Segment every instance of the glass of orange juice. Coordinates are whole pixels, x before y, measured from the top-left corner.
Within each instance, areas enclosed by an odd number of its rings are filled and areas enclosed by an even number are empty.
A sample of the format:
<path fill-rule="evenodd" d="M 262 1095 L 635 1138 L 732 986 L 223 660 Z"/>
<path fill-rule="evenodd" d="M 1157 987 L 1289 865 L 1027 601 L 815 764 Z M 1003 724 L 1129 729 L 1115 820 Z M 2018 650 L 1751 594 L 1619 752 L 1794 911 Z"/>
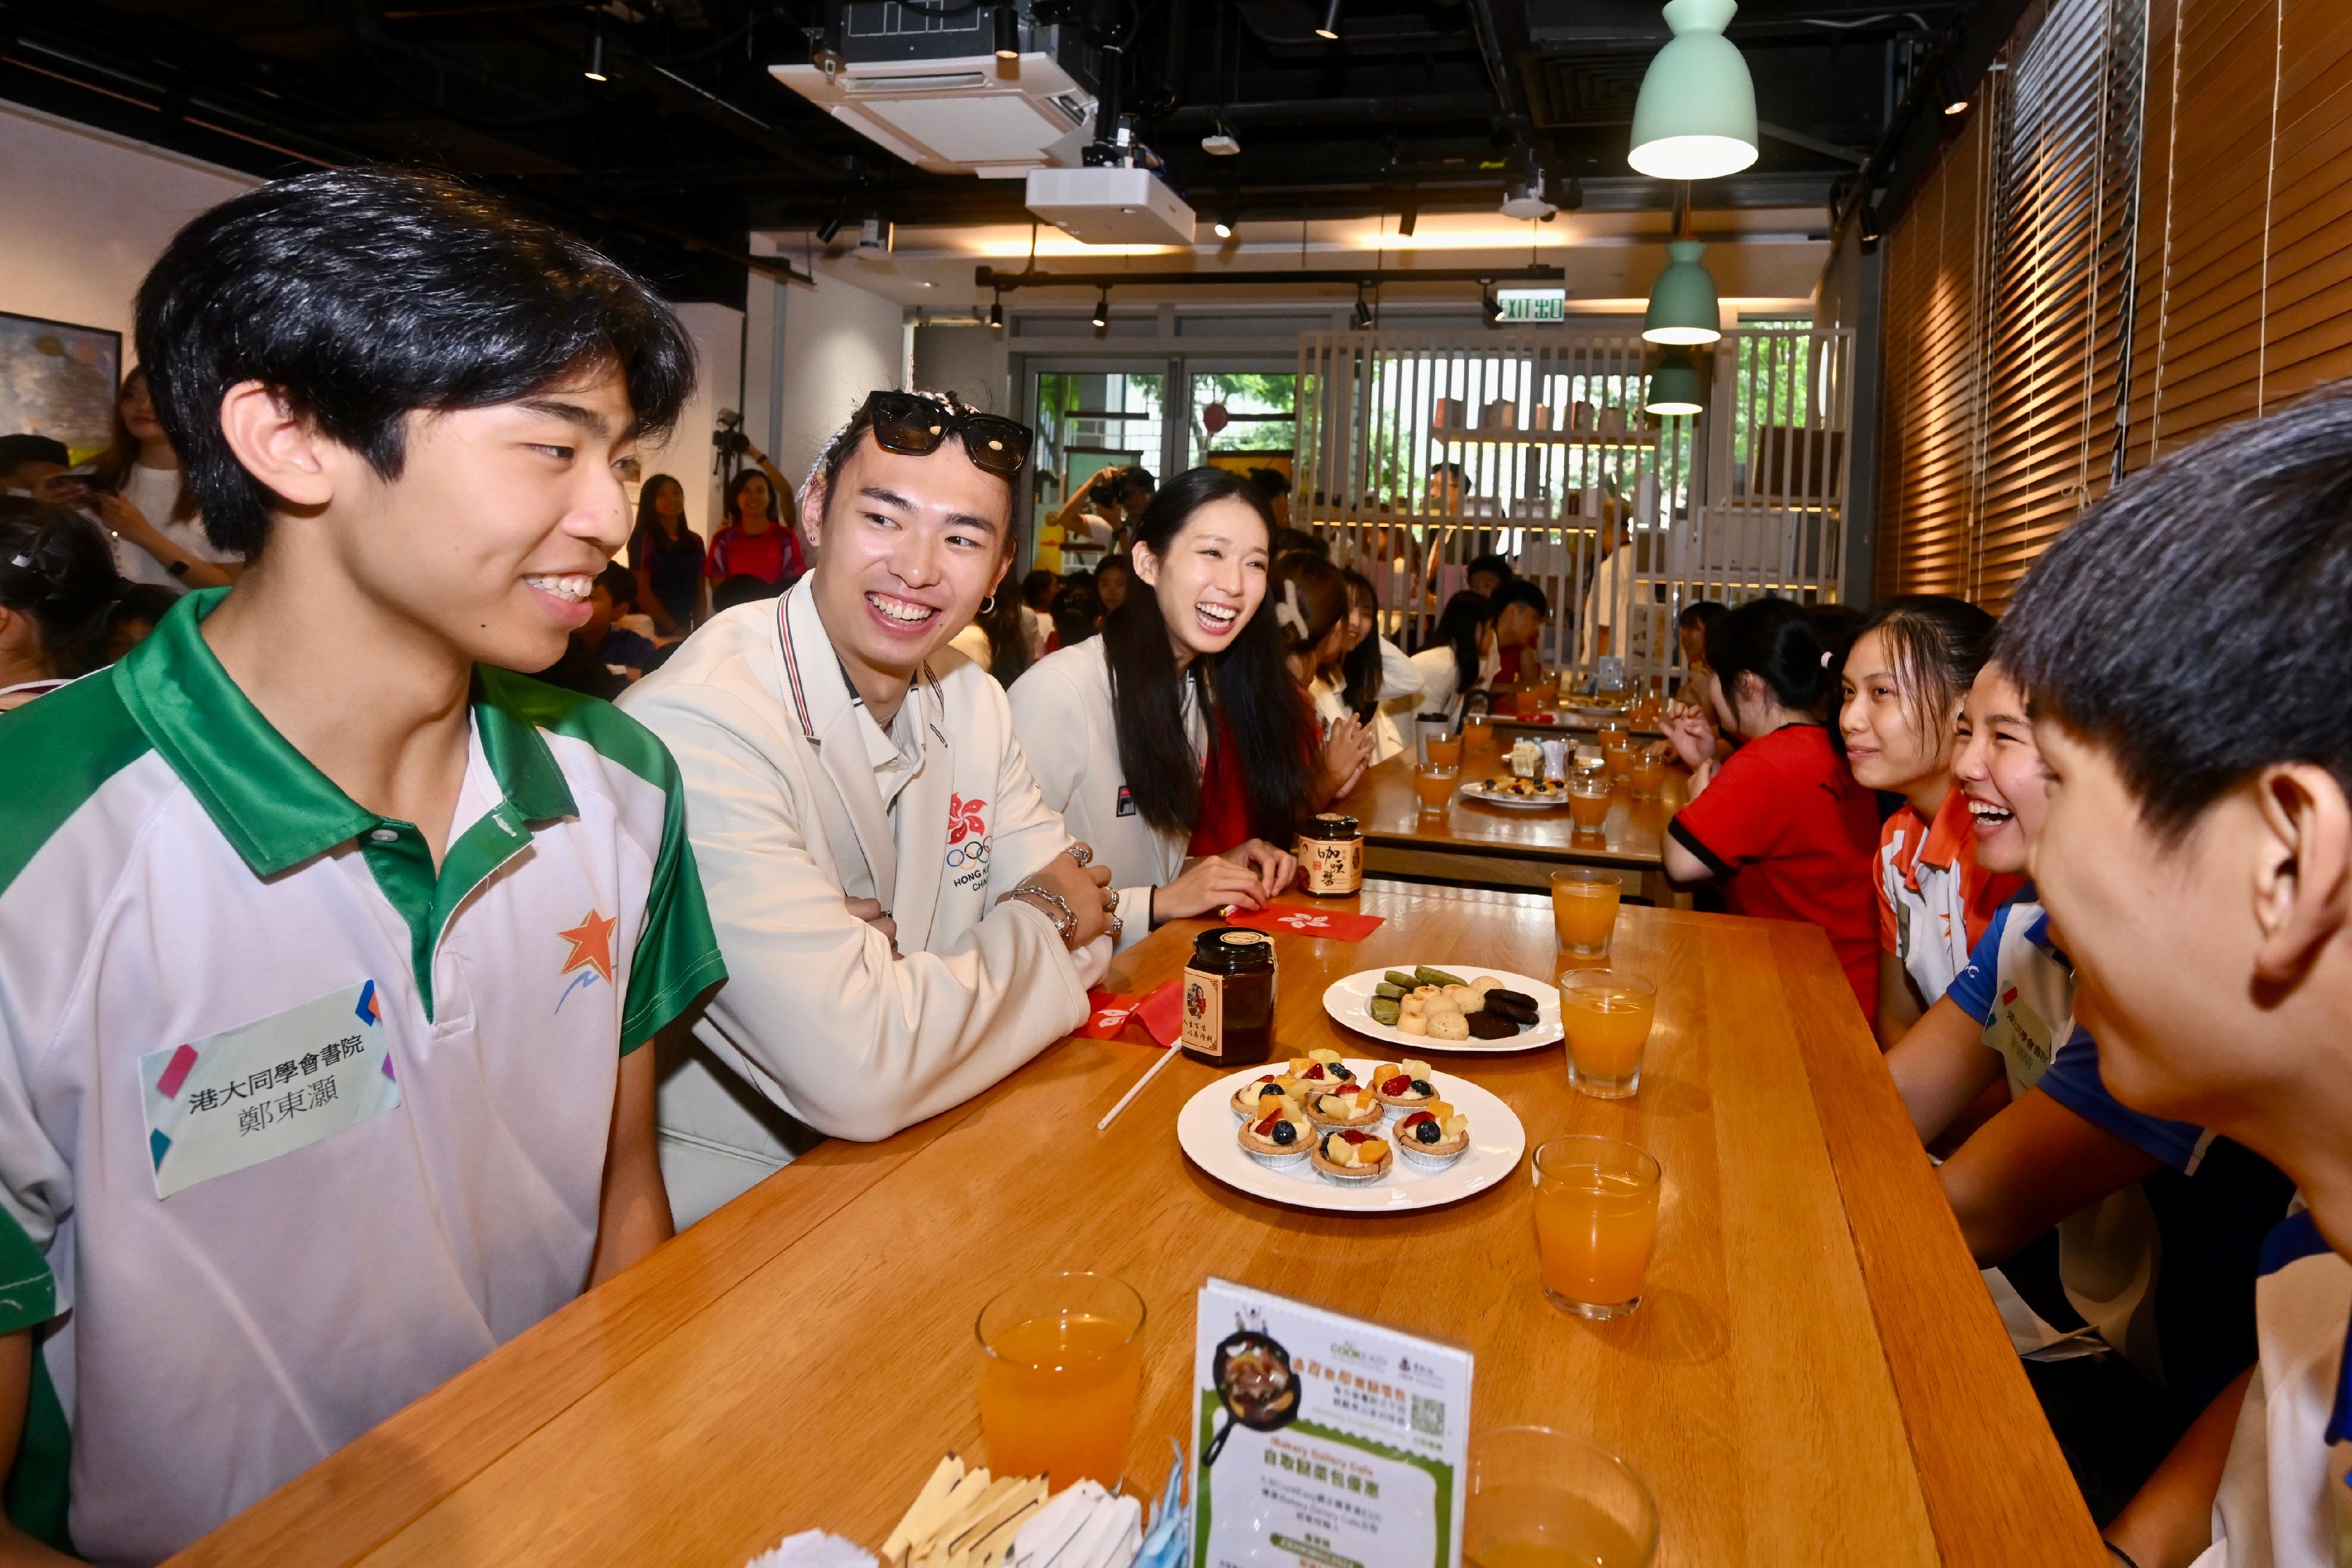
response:
<path fill-rule="evenodd" d="M 1579 769 L 1570 784 L 1569 805 L 1573 832 L 1578 835 L 1597 836 L 1602 834 L 1610 809 L 1612 788 L 1605 772 L 1598 769 Z"/>
<path fill-rule="evenodd" d="M 1466 755 L 1492 755 L 1494 747 L 1492 723 L 1486 717 L 1466 718 L 1463 729 L 1463 737 Z"/>
<path fill-rule="evenodd" d="M 1553 1139 L 1539 1145 L 1533 1157 L 1534 1221 L 1544 1292 L 1557 1308 L 1586 1318 L 1609 1319 L 1629 1314 L 1639 1305 L 1656 1230 L 1662 1176 L 1660 1162 L 1637 1145 L 1608 1137 L 1580 1135 Z"/>
<path fill-rule="evenodd" d="M 1664 755 L 1659 747 L 1654 745 L 1636 751 L 1631 758 L 1630 776 L 1633 795 L 1639 799 L 1656 799 L 1662 788 L 1665 765 Z"/>
<path fill-rule="evenodd" d="M 1430 737 L 1425 745 L 1427 765 L 1434 767 L 1457 767 L 1461 764 L 1464 745 L 1461 736 L 1449 737 Z"/>
<path fill-rule="evenodd" d="M 1646 1568 L 1654 1560 L 1659 1529 L 1656 1503 L 1644 1479 L 1619 1457 L 1580 1437 L 1550 1428 L 1517 1426 L 1473 1432 L 1468 1447 L 1464 1561 L 1471 1568 Z"/>
<path fill-rule="evenodd" d="M 1622 879 L 1613 873 L 1584 865 L 1555 871 L 1549 877 L 1557 936 L 1561 949 L 1585 957 L 1607 954 L 1622 891 Z"/>
<path fill-rule="evenodd" d="M 1003 1476 L 1047 1475 L 1055 1492 L 1085 1477 L 1115 1487 L 1123 1474 L 1125 1453 L 1139 1392 L 1144 1302 L 1129 1285 L 1108 1276 L 1073 1271 L 1039 1277 L 1003 1292 L 982 1307 L 976 1326 L 982 1354 L 978 1401 L 992 1468 Z"/>
<path fill-rule="evenodd" d="M 1430 765 L 1415 769 L 1414 786 L 1422 812 L 1433 813 L 1444 810 L 1454 792 L 1460 771 L 1459 767 Z"/>
<path fill-rule="evenodd" d="M 1651 982 L 1605 967 L 1560 976 L 1561 1019 L 1567 1040 L 1570 1083 L 1583 1092 L 1603 1100 L 1633 1097 L 1639 1088 L 1643 1048 L 1655 1019 L 1656 991 Z"/>

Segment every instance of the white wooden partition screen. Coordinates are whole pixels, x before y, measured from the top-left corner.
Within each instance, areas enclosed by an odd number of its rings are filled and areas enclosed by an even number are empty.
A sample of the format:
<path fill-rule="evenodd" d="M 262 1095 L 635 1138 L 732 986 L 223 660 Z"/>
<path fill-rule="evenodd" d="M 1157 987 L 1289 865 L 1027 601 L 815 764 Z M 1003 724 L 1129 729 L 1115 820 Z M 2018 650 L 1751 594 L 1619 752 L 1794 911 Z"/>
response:
<path fill-rule="evenodd" d="M 1585 604 L 1606 530 L 1622 531 L 1632 554 L 1632 613 L 1612 643 L 1640 684 L 1673 686 L 1680 667 L 1673 627 L 1683 606 L 1708 598 L 1732 603 L 1769 591 L 1823 605 L 1839 601 L 1850 451 L 1853 333 L 1788 321 L 1730 331 L 1703 361 L 1710 391 L 1705 413 L 1660 419 L 1640 411 L 1656 350 L 1632 333 L 1601 335 L 1559 328 L 1516 332 L 1326 332 L 1300 336 L 1293 521 L 1331 540 L 1334 560 L 1362 570 L 1377 585 L 1385 632 L 1416 647 L 1476 556 L 1499 551 L 1544 590 L 1554 609 L 1542 652 L 1547 664 L 1590 674 L 1594 650 Z"/>

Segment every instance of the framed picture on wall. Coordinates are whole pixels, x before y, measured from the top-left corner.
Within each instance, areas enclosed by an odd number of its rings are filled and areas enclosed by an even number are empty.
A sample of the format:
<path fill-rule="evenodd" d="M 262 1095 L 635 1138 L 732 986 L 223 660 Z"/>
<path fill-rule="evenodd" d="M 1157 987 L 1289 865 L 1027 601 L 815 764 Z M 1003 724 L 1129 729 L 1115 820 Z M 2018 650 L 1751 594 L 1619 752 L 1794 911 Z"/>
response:
<path fill-rule="evenodd" d="M 39 434 L 64 442 L 77 464 L 99 454 L 110 441 L 114 402 L 121 371 L 122 337 L 116 331 L 0 311 L 0 434 Z"/>

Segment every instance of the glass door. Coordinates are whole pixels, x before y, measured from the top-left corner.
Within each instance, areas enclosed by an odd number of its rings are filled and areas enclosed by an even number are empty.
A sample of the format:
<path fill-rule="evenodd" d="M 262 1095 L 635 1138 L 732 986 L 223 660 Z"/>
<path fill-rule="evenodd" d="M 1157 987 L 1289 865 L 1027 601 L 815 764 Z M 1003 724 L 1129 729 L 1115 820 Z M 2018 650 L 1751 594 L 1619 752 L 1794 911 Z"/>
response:
<path fill-rule="evenodd" d="M 1066 505 L 1108 467 L 1141 468 L 1160 478 L 1165 444 L 1167 376 L 1160 371 L 1086 369 L 1036 373 L 1036 448 L 1032 529 L 1035 565 L 1061 573 L 1087 570 L 1101 559 L 1108 541 L 1068 512 Z"/>
<path fill-rule="evenodd" d="M 1192 371 L 1189 375 L 1188 466 L 1214 465 L 1244 473 L 1256 468 L 1269 468 L 1290 479 L 1297 445 L 1296 372 L 1212 371 Z"/>

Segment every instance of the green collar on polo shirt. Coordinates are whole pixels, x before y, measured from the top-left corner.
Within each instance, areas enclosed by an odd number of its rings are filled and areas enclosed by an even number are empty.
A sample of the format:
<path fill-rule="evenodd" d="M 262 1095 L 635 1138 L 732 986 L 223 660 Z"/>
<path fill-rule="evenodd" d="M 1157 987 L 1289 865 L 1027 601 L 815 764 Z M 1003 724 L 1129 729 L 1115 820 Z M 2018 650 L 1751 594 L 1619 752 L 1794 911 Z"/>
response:
<path fill-rule="evenodd" d="M 216 826 L 257 875 L 271 876 L 387 822 L 353 801 L 270 725 L 227 674 L 201 635 L 200 624 L 228 591 L 212 588 L 188 593 L 110 673 L 120 696 L 144 734 L 207 810 Z M 548 821 L 572 815 L 575 802 L 538 727 L 501 701 L 513 676 L 478 668 L 474 684 L 473 714 L 488 768 L 521 821 Z"/>

